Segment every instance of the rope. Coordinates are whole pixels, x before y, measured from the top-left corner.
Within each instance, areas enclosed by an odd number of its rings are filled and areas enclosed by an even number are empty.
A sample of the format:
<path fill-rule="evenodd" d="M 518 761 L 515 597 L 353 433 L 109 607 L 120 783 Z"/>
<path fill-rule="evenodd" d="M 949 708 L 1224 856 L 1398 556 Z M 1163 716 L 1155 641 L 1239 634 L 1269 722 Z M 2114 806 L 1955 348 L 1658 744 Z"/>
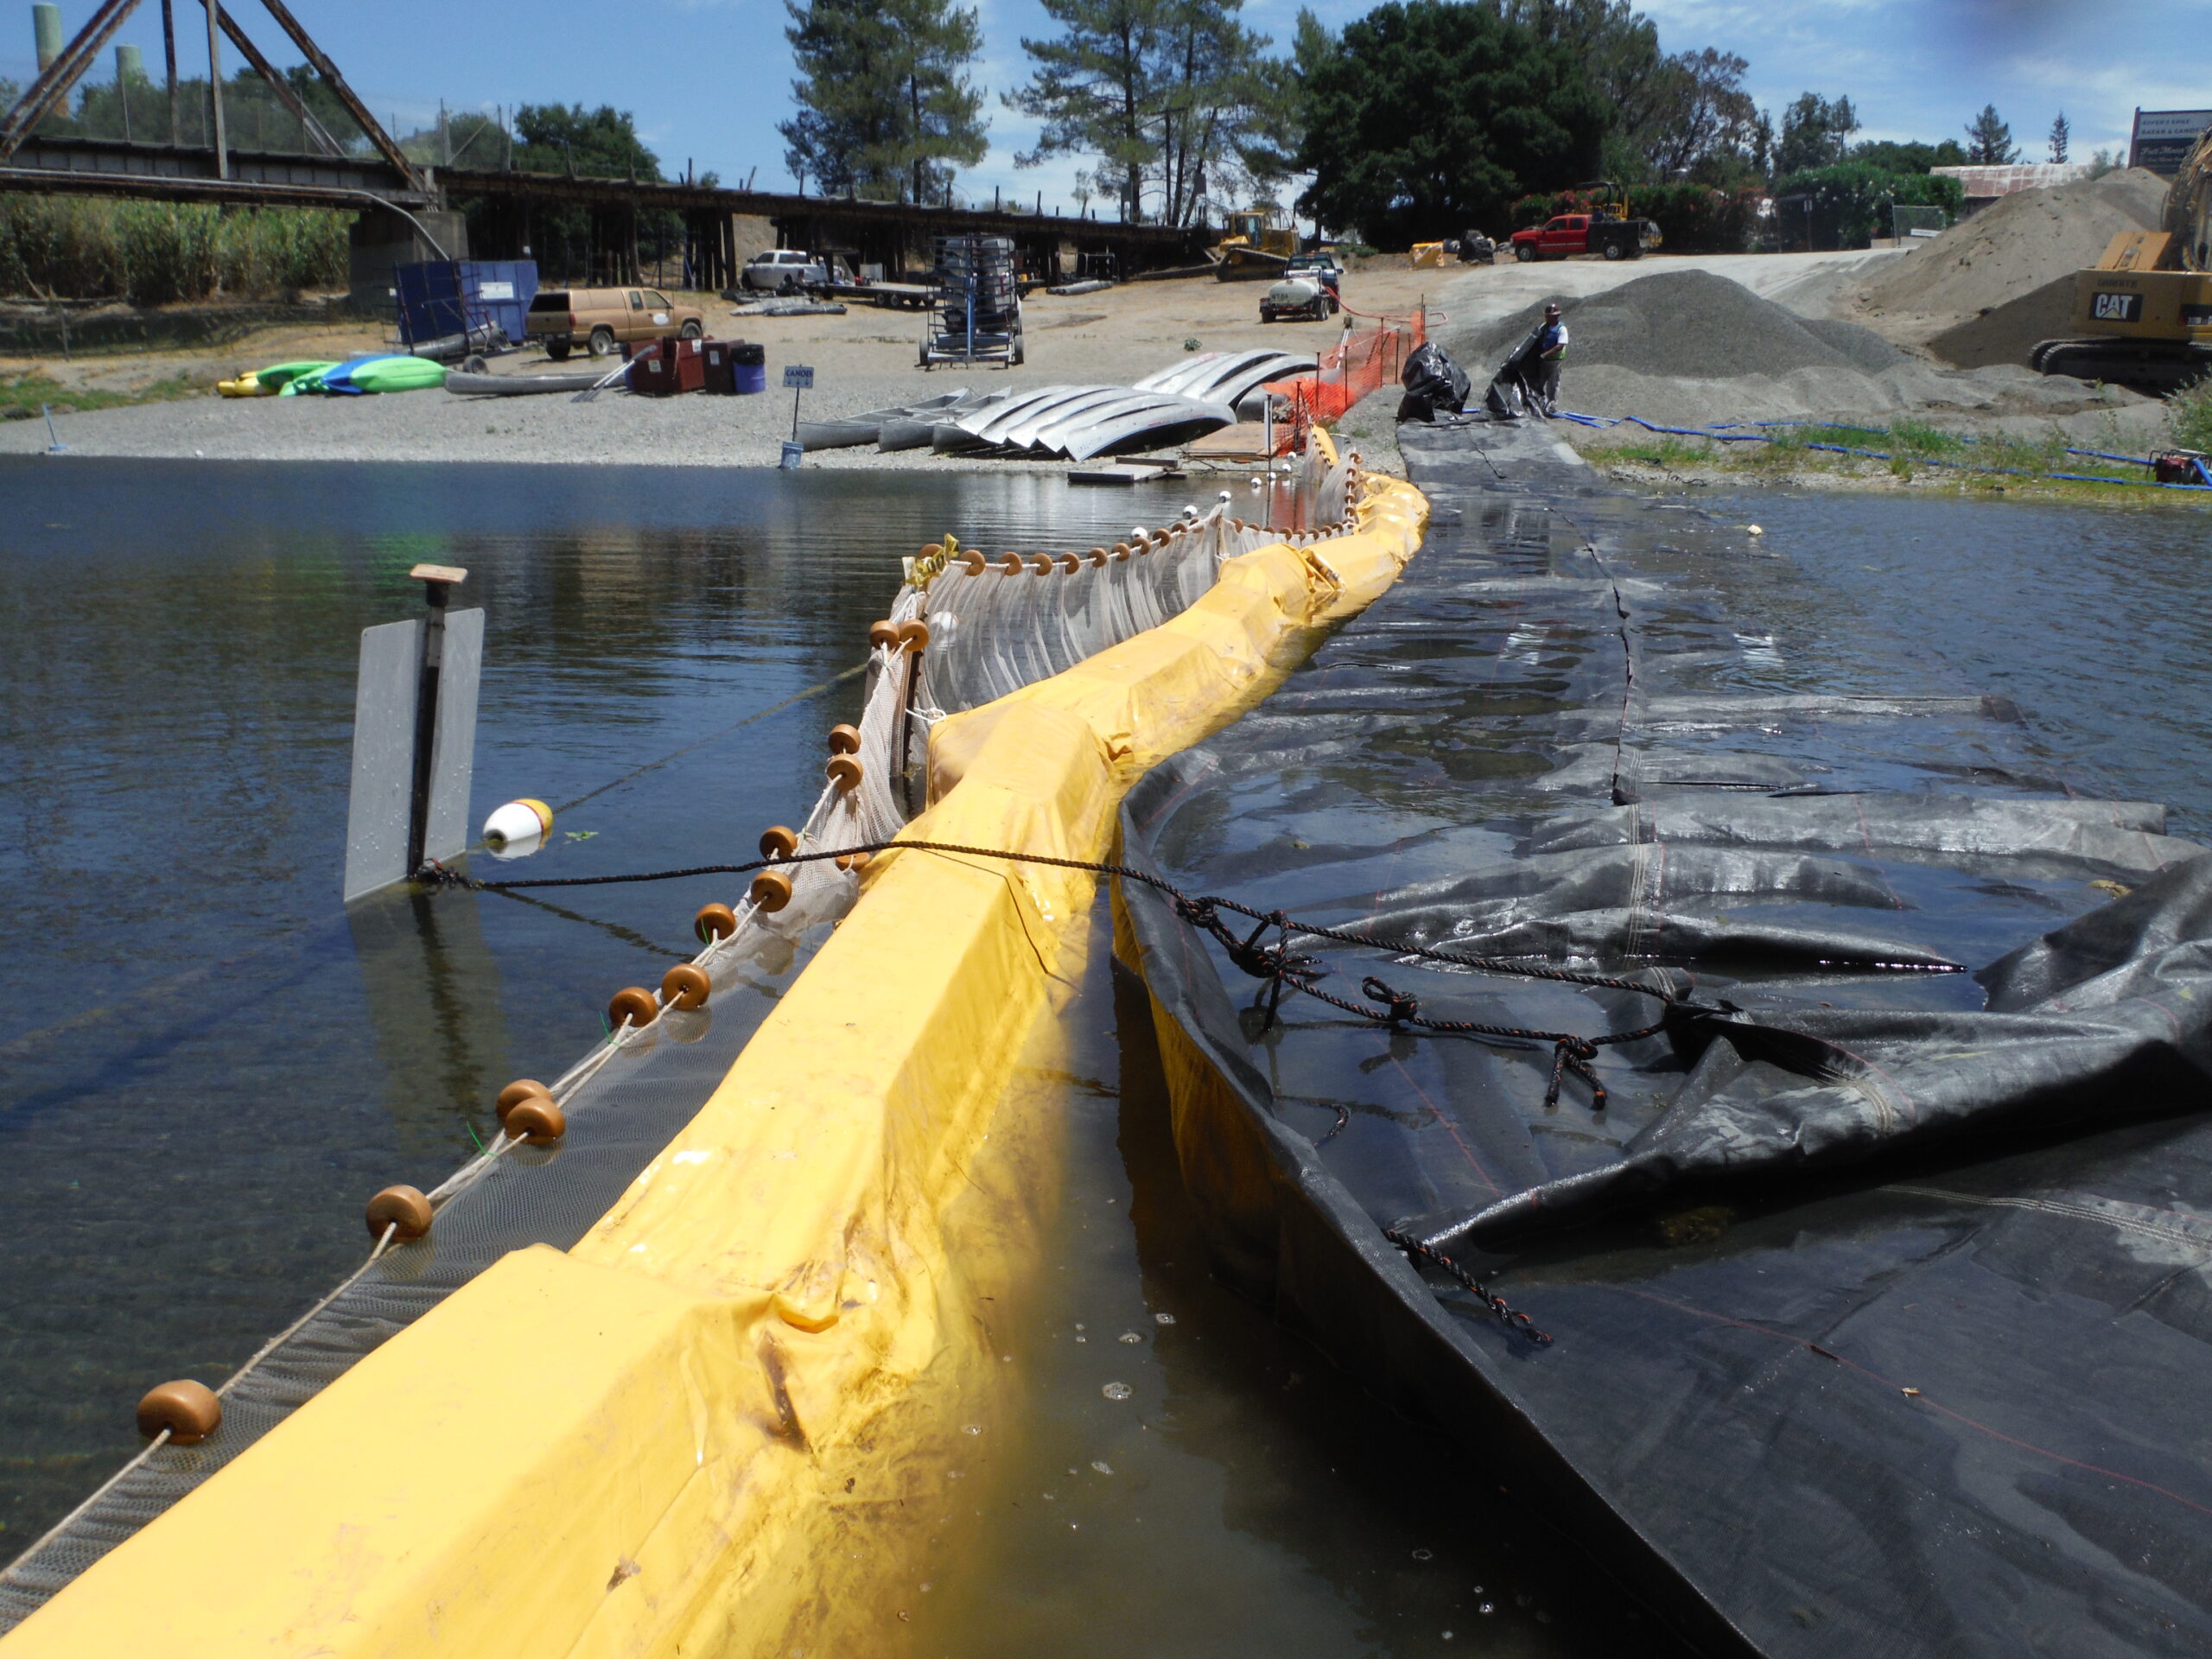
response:
<path fill-rule="evenodd" d="M 923 840 L 894 839 L 772 858 L 612 875 L 481 880 L 428 860 L 416 874 L 427 883 L 491 892 L 669 880 L 707 875 L 744 875 L 774 867 L 905 850 L 993 859 L 1109 876 L 1144 886 L 1171 899 L 1179 920 L 1213 938 L 1239 970 L 1268 984 L 1266 1018 L 1271 1026 L 1285 990 L 1295 990 L 1375 1025 L 1462 1036 L 1499 1046 L 1549 1046 L 1553 1052 L 1543 1106 L 1555 1109 L 1566 1078 L 1571 1075 L 1590 1089 L 1592 1111 L 1605 1110 L 1609 1096 L 1593 1066 L 1600 1049 L 1656 1037 L 1679 1019 L 1708 1020 L 1734 1011 L 1726 1002 L 1708 1007 L 1657 983 L 1498 958 L 1461 955 L 1406 939 L 1296 920 L 1280 910 L 1262 911 L 1224 896 L 1189 894 L 1162 877 L 1121 863 Z M 1650 998 L 1662 1006 L 1659 1020 L 1631 1030 L 1594 1034 L 1435 1019 L 1421 1014 L 1419 999 L 1370 975 L 1361 980 L 1362 1003 L 1320 988 L 1329 970 L 1317 957 L 1292 949 L 1293 935 L 1497 976 L 1627 993 Z M 1541 1345 L 1551 1339 L 1449 1256 L 1410 1235 L 1386 1229 L 1385 1236 L 1411 1259 L 1437 1267 L 1483 1301 L 1509 1330 Z M 1223 918 L 1235 914 L 1254 925 L 1241 935 Z"/>

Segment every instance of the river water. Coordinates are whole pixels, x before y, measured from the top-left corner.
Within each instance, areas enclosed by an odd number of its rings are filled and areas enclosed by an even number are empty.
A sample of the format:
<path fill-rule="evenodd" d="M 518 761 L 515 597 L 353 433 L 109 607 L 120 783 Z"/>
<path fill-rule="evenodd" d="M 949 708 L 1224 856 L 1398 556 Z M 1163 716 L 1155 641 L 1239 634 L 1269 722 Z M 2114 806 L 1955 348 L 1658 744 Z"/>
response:
<path fill-rule="evenodd" d="M 819 785 L 823 728 L 856 713 L 863 632 L 897 586 L 897 556 L 949 530 L 985 548 L 1077 546 L 1179 509 L 1192 485 L 1086 493 L 1043 477 L 29 461 L 0 465 L 0 611 L 10 622 L 0 696 L 0 804 L 13 830 L 0 857 L 10 924 L 0 969 L 10 1033 L 0 1037 L 0 1555 L 12 1554 L 131 1452 L 130 1404 L 154 1380 L 220 1377 L 361 1257 L 364 1198 L 393 1180 L 432 1185 L 488 1130 L 490 1095 L 510 1076 L 556 1072 L 597 1039 L 607 995 L 685 952 L 695 893 L 617 886 L 550 905 L 490 898 L 367 931 L 337 903 L 359 629 L 416 612 L 414 562 L 462 564 L 488 626 L 474 812 L 524 793 L 568 806 L 532 872 L 577 874 L 745 858 L 761 824 L 797 820 Z M 1100 927 L 1058 1092 L 1071 1135 L 1051 1256 L 1061 1279 L 1022 1352 L 1023 1421 L 977 1449 L 979 1505 L 938 1539 L 928 1579 L 880 1589 L 901 1651 L 962 1655 L 1669 1654 L 1667 1641 L 1463 1452 L 1398 1418 L 1207 1276 L 1168 1146 L 1141 995 L 1109 969 Z M 1802 574 L 1770 627 L 1774 649 L 1834 659 L 1904 644 L 1961 686 L 2012 696 L 2053 770 L 2088 791 L 2171 803 L 2177 834 L 2212 836 L 2212 646 L 2205 518 L 1891 496 L 1700 498 Z M 766 976 L 716 1001 L 717 1021 L 757 1022 L 784 982 Z"/>

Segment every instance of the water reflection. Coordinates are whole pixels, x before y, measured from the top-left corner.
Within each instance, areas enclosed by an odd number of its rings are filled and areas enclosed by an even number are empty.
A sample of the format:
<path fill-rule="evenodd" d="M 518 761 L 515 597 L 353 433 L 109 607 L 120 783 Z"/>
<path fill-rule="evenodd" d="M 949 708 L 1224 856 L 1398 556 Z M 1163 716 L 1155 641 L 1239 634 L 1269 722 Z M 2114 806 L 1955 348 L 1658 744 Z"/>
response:
<path fill-rule="evenodd" d="M 607 995 L 690 952 L 690 915 L 709 893 L 650 887 L 590 888 L 548 899 L 390 895 L 348 917 L 338 904 L 359 630 L 420 610 L 415 563 L 461 564 L 488 626 L 472 824 L 491 804 L 527 796 L 566 804 L 531 873 L 577 874 L 740 859 L 766 823 L 790 818 L 819 787 L 822 729 L 856 714 L 864 635 L 896 588 L 899 557 L 950 529 L 982 545 L 1060 546 L 1141 516 L 1162 522 L 1185 498 L 1156 489 L 1073 493 L 1058 478 L 864 477 L 608 468 L 200 464 L 35 459 L 0 462 L 0 610 L 12 624 L 0 692 L 0 804 L 12 831 L 0 844 L 10 938 L 0 959 L 0 1156 L 10 1217 L 0 1251 L 0 1554 L 12 1554 L 136 1446 L 130 1408 L 149 1382 L 183 1375 L 215 1382 L 358 1261 L 366 1196 L 395 1180 L 432 1186 L 488 1128 L 491 1092 L 514 1072 L 553 1076 L 599 1037 Z M 781 973 L 753 970 L 716 1001 L 716 1035 L 742 1034 L 774 1001 Z"/>
<path fill-rule="evenodd" d="M 1065 1027 L 1074 1045 L 1053 1077 L 1035 1079 L 1067 1128 L 1064 1202 L 1043 1237 L 1040 1287 L 1000 1342 L 1020 1396 L 1008 1419 L 973 1424 L 972 1452 L 943 1495 L 944 1516 L 912 1583 L 881 1585 L 880 1620 L 911 1622 L 911 1642 L 885 1641 L 883 1650 L 972 1657 L 1198 1653 L 1224 1656 L 1649 1654 L 1665 1659 L 1679 1650 L 1566 1541 L 1545 1531 L 1440 1429 L 1411 1423 L 1211 1277 L 1177 1166 L 1146 992 L 1109 959 L 1101 938 Z"/>
<path fill-rule="evenodd" d="M 481 1109 L 516 1074 L 507 1058 L 498 963 L 486 944 L 478 912 L 481 895 L 461 891 L 434 903 L 432 894 L 409 887 L 395 887 L 347 906 L 346 919 L 358 963 L 397 1151 L 426 1159 L 450 1151 L 454 1102 Z"/>

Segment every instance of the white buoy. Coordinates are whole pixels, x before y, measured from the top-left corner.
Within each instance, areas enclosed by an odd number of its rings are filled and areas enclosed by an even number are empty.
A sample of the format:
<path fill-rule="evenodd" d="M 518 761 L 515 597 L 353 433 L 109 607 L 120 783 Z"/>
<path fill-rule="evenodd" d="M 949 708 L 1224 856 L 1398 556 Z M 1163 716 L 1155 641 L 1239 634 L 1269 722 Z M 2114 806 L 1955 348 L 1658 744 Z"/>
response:
<path fill-rule="evenodd" d="M 537 851 L 555 820 L 552 809 L 541 800 L 526 798 L 505 804 L 490 814 L 482 828 L 482 838 L 488 850 L 498 857 L 520 857 Z"/>

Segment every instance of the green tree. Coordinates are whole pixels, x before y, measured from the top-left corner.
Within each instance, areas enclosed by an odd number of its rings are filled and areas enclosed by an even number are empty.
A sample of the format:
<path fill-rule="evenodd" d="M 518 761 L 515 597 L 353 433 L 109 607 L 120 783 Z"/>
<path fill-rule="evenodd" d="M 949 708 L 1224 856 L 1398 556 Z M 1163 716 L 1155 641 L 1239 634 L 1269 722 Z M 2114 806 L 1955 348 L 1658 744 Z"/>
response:
<path fill-rule="evenodd" d="M 1776 231 L 1786 250 L 1799 247 L 1808 236 L 1813 245 L 1838 248 L 1864 248 L 1878 234 L 1888 234 L 1891 207 L 1895 205 L 1938 206 L 1954 221 L 1963 207 L 1963 188 L 1957 179 L 1941 175 L 1892 174 L 1856 161 L 1797 172 L 1777 179 L 1773 187 L 1777 210 Z"/>
<path fill-rule="evenodd" d="M 580 177 L 627 178 L 647 182 L 658 182 L 663 179 L 658 158 L 637 135 L 632 114 L 603 105 L 588 112 L 582 105 L 521 105 L 514 114 L 514 166 L 518 171 L 573 175 Z"/>
<path fill-rule="evenodd" d="M 965 71 L 982 50 L 976 10 L 938 0 L 785 0 L 792 22 L 785 32 L 803 78 L 792 84 L 798 112 L 778 128 L 788 143 L 785 162 L 802 180 L 810 174 L 825 191 L 917 202 L 937 200 L 951 181 L 954 164 L 974 165 L 988 151 L 980 94 Z"/>
<path fill-rule="evenodd" d="M 1785 110 L 1773 163 L 1777 173 L 1786 175 L 1841 163 L 1847 154 L 1849 137 L 1860 124 L 1847 96 L 1830 100 L 1807 91 Z"/>
<path fill-rule="evenodd" d="M 1648 174 L 1664 182 L 1688 176 L 1709 184 L 1736 183 L 1764 162 L 1764 130 L 1760 111 L 1741 82 L 1750 66 L 1743 57 L 1707 48 L 1697 52 L 1685 52 L 1665 60 L 1652 83 L 1648 109 L 1635 139 Z"/>
<path fill-rule="evenodd" d="M 2018 160 L 2018 151 L 2012 140 L 2009 126 L 2003 121 L 1993 105 L 1986 105 L 1984 109 L 1966 128 L 1972 165 L 2004 165 Z"/>
<path fill-rule="evenodd" d="M 2063 110 L 2057 113 L 2048 135 L 2050 161 L 2056 164 L 2063 164 L 2067 162 L 2070 137 L 2070 125 Z"/>
<path fill-rule="evenodd" d="M 1296 77 L 1287 62 L 1264 55 L 1271 40 L 1245 29 L 1236 17 L 1243 0 L 1171 0 L 1162 10 L 1155 73 L 1159 100 L 1159 154 L 1155 176 L 1160 219 L 1168 224 L 1186 225 L 1210 219 L 1210 207 L 1265 194 L 1291 170 L 1286 149 L 1277 141 L 1284 121 L 1295 110 Z"/>
<path fill-rule="evenodd" d="M 1584 77 L 1573 48 L 1501 16 L 1488 5 L 1443 0 L 1389 0 L 1331 40 L 1301 29 L 1302 109 L 1300 166 L 1315 176 L 1300 203 L 1326 226 L 1359 230 L 1369 240 L 1388 245 L 1455 235 L 1470 226 L 1503 225 L 1509 202 L 1529 189 L 1552 189 L 1591 175 L 1598 162 L 1611 115 L 1605 97 Z"/>
<path fill-rule="evenodd" d="M 1162 40 L 1168 25 L 1168 0 L 1042 0 L 1045 10 L 1063 31 L 1052 40 L 1022 39 L 1023 48 L 1035 66 L 1029 81 L 1003 98 L 1008 106 L 1042 121 L 1036 149 L 1016 156 L 1017 166 L 1032 166 L 1055 154 L 1077 154 L 1096 157 L 1093 178 L 1103 194 L 1109 187 L 1119 200 L 1122 219 L 1135 223 L 1141 219 L 1144 181 L 1160 154 L 1153 117 L 1161 92 L 1157 79 Z"/>
<path fill-rule="evenodd" d="M 1922 142 L 1870 141 L 1853 146 L 1849 159 L 1894 174 L 1909 175 L 1927 174 L 1936 166 L 1961 166 L 1968 163 L 1966 149 L 1955 140 L 1947 139 L 1933 143 Z"/>

